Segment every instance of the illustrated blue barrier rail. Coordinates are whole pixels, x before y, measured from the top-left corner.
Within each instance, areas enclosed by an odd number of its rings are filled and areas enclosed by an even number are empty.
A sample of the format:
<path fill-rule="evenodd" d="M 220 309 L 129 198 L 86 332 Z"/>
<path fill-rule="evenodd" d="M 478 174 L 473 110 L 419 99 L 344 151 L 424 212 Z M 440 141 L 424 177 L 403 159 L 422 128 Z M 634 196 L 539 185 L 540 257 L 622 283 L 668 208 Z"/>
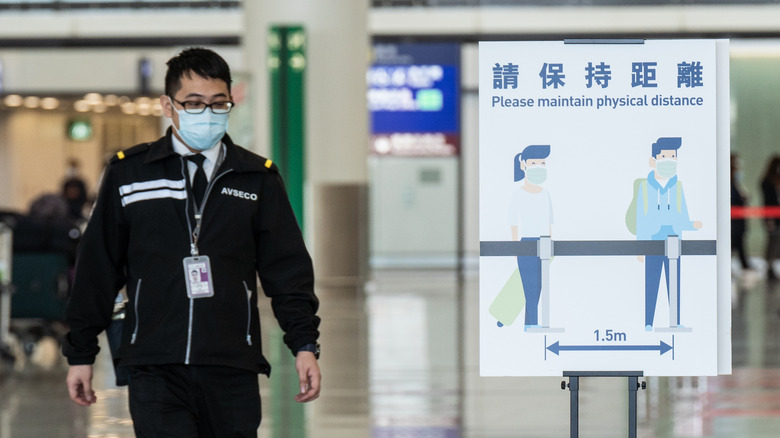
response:
<path fill-rule="evenodd" d="M 554 241 L 548 236 L 541 236 L 540 240 L 514 241 L 480 241 L 480 257 L 501 257 L 536 256 L 540 258 L 542 267 L 541 278 L 541 307 L 539 327 L 529 328 L 528 331 L 549 332 L 560 332 L 564 329 L 551 328 L 549 324 L 549 262 L 553 256 L 577 256 L 581 257 L 608 256 L 665 256 L 669 258 L 669 289 L 670 325 L 669 329 L 661 328 L 656 331 L 690 331 L 690 329 L 680 326 L 678 314 L 677 279 L 679 275 L 679 257 L 684 256 L 716 256 L 716 240 L 683 240 L 676 236 L 668 236 L 666 240 L 616 240 L 594 241 Z"/>

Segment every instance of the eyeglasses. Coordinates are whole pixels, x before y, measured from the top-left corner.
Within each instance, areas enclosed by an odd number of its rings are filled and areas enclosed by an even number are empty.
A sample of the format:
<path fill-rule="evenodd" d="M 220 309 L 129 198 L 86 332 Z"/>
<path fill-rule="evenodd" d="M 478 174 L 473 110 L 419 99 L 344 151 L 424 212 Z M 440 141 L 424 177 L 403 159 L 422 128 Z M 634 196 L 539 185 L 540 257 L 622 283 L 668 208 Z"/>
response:
<path fill-rule="evenodd" d="M 222 114 L 229 113 L 235 104 L 231 101 L 220 101 L 209 104 L 198 101 L 179 101 L 171 96 L 171 100 L 181 105 L 186 113 L 191 114 L 201 114 L 209 107 L 214 114 Z"/>

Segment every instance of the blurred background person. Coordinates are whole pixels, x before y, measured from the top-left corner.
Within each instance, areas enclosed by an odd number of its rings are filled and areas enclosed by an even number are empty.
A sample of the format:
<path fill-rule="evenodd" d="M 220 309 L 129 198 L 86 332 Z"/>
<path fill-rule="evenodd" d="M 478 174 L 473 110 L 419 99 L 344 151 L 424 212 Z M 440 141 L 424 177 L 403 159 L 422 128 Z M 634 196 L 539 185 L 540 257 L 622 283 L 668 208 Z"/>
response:
<path fill-rule="evenodd" d="M 744 188 L 743 181 L 744 174 L 741 168 L 740 160 L 738 154 L 732 154 L 730 161 L 731 172 L 730 173 L 730 194 L 732 207 L 746 207 L 748 199 L 747 192 Z M 747 222 L 743 217 L 737 218 L 732 217 L 731 224 L 731 244 L 732 252 L 736 252 L 743 272 L 744 271 L 752 268 L 751 267 L 745 251 L 745 236 L 747 229 Z"/>
<path fill-rule="evenodd" d="M 15 252 L 55 252 L 65 254 L 71 267 L 75 261 L 76 251 L 81 233 L 75 221 L 70 218 L 68 212 L 68 203 L 62 195 L 53 193 L 44 193 L 33 200 L 29 208 L 28 214 L 19 216 L 14 226 L 13 247 Z"/>
<path fill-rule="evenodd" d="M 780 193 L 780 155 L 774 155 L 771 159 L 761 182 L 763 205 L 766 207 L 775 207 L 780 205 L 780 201 L 777 194 Z M 777 276 L 773 267 L 773 263 L 777 256 L 778 248 L 780 248 L 780 220 L 770 217 L 765 219 L 765 224 L 767 231 L 767 238 L 765 255 L 767 266 L 767 280 L 776 280 Z"/>
<path fill-rule="evenodd" d="M 88 197 L 86 185 L 80 173 L 80 164 L 78 160 L 71 157 L 68 161 L 68 167 L 65 179 L 62 184 L 62 194 L 67 203 L 67 214 L 70 219 L 81 222 L 85 219 L 84 208 L 87 203 Z"/>

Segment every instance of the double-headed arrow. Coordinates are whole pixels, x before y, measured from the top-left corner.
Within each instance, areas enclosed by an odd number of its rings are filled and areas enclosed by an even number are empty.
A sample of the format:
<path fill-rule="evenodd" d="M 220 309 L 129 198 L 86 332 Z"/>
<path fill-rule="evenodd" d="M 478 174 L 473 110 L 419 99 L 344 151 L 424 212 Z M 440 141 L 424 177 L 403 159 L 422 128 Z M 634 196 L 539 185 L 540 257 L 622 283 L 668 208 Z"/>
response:
<path fill-rule="evenodd" d="M 602 345 L 580 346 L 568 346 L 560 345 L 557 341 L 546 348 L 558 356 L 560 351 L 641 351 L 659 351 L 661 356 L 662 355 L 673 348 L 672 347 L 660 340 L 659 345 Z"/>

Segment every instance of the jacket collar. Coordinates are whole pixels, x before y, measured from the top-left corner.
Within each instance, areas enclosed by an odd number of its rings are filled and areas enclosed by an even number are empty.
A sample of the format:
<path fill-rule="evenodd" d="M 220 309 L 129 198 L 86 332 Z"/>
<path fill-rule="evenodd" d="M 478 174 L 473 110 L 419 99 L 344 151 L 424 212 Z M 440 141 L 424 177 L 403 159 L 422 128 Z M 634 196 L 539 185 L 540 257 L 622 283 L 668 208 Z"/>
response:
<path fill-rule="evenodd" d="M 677 175 L 675 175 L 668 180 L 666 186 L 662 187 L 655 177 L 655 171 L 651 171 L 648 175 L 647 182 L 662 194 L 666 193 L 667 190 L 672 187 L 677 183 Z"/>
<path fill-rule="evenodd" d="M 267 170 L 264 166 L 265 160 L 258 156 L 234 144 L 230 136 L 226 134 L 221 140 L 225 146 L 225 157 L 219 169 L 231 169 L 236 172 L 254 172 Z M 146 156 L 145 161 L 146 164 L 173 157 L 180 156 L 174 151 L 172 143 L 172 128 L 169 127 L 164 136 L 150 144 L 150 148 Z"/>

